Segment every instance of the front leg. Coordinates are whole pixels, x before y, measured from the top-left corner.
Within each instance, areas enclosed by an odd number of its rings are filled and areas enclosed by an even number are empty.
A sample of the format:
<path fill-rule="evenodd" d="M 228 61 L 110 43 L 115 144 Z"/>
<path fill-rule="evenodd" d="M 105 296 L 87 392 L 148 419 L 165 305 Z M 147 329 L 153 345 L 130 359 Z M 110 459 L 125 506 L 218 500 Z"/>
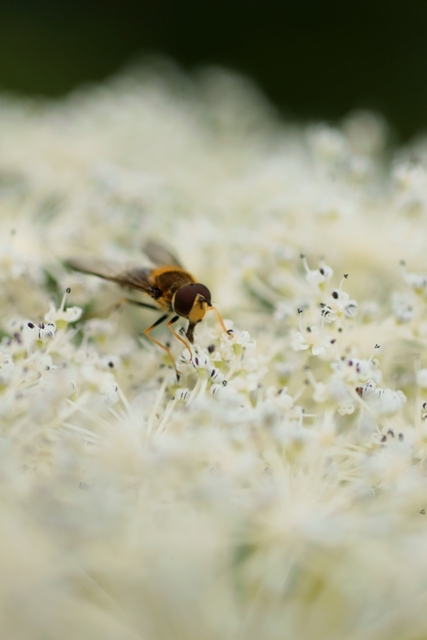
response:
<path fill-rule="evenodd" d="M 171 325 L 176 322 L 179 318 L 179 316 L 175 316 L 167 323 L 167 327 L 180 342 L 189 350 L 190 354 L 190 361 L 192 361 L 193 357 L 191 346 L 173 329 Z M 187 335 L 186 333 L 186 337 L 188 337 Z"/>

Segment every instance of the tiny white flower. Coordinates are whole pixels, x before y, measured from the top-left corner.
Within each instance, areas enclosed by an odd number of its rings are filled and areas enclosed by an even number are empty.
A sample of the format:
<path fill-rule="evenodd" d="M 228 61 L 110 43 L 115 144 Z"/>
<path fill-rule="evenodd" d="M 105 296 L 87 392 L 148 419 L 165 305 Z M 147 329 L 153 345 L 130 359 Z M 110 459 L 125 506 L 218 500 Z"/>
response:
<path fill-rule="evenodd" d="M 209 357 L 205 353 L 197 351 L 192 360 L 193 367 L 199 372 L 197 373 L 205 372 L 211 366 Z"/>
<path fill-rule="evenodd" d="M 280 410 L 285 411 L 290 410 L 293 406 L 293 398 L 287 393 L 287 388 L 279 389 L 273 386 L 266 389 L 266 402 L 272 404 L 280 409 Z"/>
<path fill-rule="evenodd" d="M 212 383 L 217 384 L 222 384 L 224 380 L 224 376 L 222 372 L 218 369 L 213 367 L 209 375 L 209 379 Z"/>
<path fill-rule="evenodd" d="M 391 416 L 401 409 L 406 402 L 406 395 L 400 390 L 392 390 L 388 388 L 384 389 L 376 387 L 376 383 L 372 380 L 368 380 L 366 384 L 356 389 L 358 393 L 377 414 Z"/>
<path fill-rule="evenodd" d="M 406 283 L 417 293 L 420 294 L 425 292 L 427 287 L 427 275 L 422 273 L 408 272 L 406 268 L 406 265 L 403 261 L 401 264 L 402 268 L 403 278 Z"/>
<path fill-rule="evenodd" d="M 336 310 L 334 310 L 328 305 L 321 303 L 321 315 L 325 322 L 328 324 L 332 323 L 337 319 L 338 315 Z"/>
<path fill-rule="evenodd" d="M 118 386 L 116 382 L 112 380 L 107 380 L 100 389 L 100 393 L 103 398 L 111 405 L 115 404 L 119 401 Z"/>
<path fill-rule="evenodd" d="M 376 318 L 379 314 L 381 309 L 379 304 L 374 300 L 367 300 L 362 303 L 360 307 L 360 313 L 362 320 L 367 321 L 371 321 Z"/>
<path fill-rule="evenodd" d="M 344 316 L 349 318 L 353 318 L 357 315 L 358 305 L 356 301 L 350 298 L 349 294 L 343 291 L 342 288 L 343 283 L 347 276 L 346 274 L 341 282 L 340 288 L 333 291 L 328 301 L 327 309 L 328 307 L 331 313 L 335 312 L 339 316 Z"/>
<path fill-rule="evenodd" d="M 345 380 L 353 384 L 356 383 L 363 383 L 371 379 L 377 384 L 381 379 L 382 376 L 381 372 L 378 368 L 378 362 L 375 358 L 365 359 L 361 359 L 354 357 L 350 357 L 342 361 L 332 364 L 332 368 L 341 372 Z"/>
<path fill-rule="evenodd" d="M 64 328 L 70 323 L 76 322 L 80 318 L 82 314 L 82 309 L 79 307 L 69 307 L 65 310 L 65 305 L 66 297 L 69 292 L 69 288 L 64 295 L 60 306 L 57 311 L 52 300 L 50 303 L 50 310 L 46 313 L 45 318 L 46 322 L 55 323 L 58 328 Z"/>
<path fill-rule="evenodd" d="M 306 274 L 306 279 L 310 284 L 318 287 L 319 286 L 324 283 L 328 280 L 330 280 L 333 275 L 333 271 L 332 268 L 322 263 L 319 268 L 320 269 L 313 270 L 309 268 L 305 254 L 301 254 L 302 261 Z"/>
<path fill-rule="evenodd" d="M 350 415 L 354 413 L 355 408 L 353 404 L 349 403 L 350 404 L 342 404 L 338 409 L 338 413 L 343 416 L 346 415 Z"/>
<path fill-rule="evenodd" d="M 227 351 L 231 348 L 234 354 L 238 355 L 242 354 L 244 349 L 255 349 L 257 344 L 255 340 L 251 338 L 249 332 L 245 331 L 234 331 L 232 335 L 226 335 L 222 334 L 221 339 L 221 344 Z"/>
<path fill-rule="evenodd" d="M 409 295 L 405 294 L 394 293 L 392 296 L 392 310 L 394 315 L 396 319 L 399 323 L 406 323 L 412 320 L 414 311 L 411 297 Z"/>
<path fill-rule="evenodd" d="M 305 332 L 302 328 L 301 315 L 303 314 L 299 313 L 300 327 L 300 331 L 295 333 L 291 341 L 291 346 L 295 351 L 302 350 L 311 349 L 311 353 L 314 355 L 325 355 L 330 348 L 332 344 L 331 340 L 329 336 L 322 336 L 322 329 L 316 326 L 308 326 Z"/>
<path fill-rule="evenodd" d="M 52 339 L 56 332 L 56 326 L 54 322 L 48 322 L 46 323 L 40 323 L 38 327 L 38 339 L 43 342 Z"/>
<path fill-rule="evenodd" d="M 310 346 L 301 332 L 296 332 L 293 337 L 291 343 L 292 348 L 296 351 L 308 349 Z"/>

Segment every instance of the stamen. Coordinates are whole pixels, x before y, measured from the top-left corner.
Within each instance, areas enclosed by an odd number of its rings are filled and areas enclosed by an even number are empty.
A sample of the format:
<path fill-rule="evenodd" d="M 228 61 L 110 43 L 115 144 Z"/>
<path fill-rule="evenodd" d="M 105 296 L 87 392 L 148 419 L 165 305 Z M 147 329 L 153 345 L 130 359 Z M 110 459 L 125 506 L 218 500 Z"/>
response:
<path fill-rule="evenodd" d="M 71 289 L 68 287 L 65 292 L 63 296 L 59 311 L 62 312 L 64 311 L 65 307 L 65 302 L 68 294 L 71 293 Z"/>
<path fill-rule="evenodd" d="M 379 349 L 380 347 L 380 345 L 379 344 L 375 344 L 374 349 L 370 356 L 368 360 L 368 362 L 371 362 L 374 356 L 375 352 L 375 350 Z"/>
<path fill-rule="evenodd" d="M 303 311 L 302 309 L 298 309 L 298 319 L 300 332 L 303 336 L 305 332 L 302 325 L 302 315 Z"/>
<path fill-rule="evenodd" d="M 304 254 L 300 254 L 300 258 L 302 259 L 302 263 L 307 274 L 311 273 L 310 272 L 310 269 L 307 262 L 306 255 Z"/>

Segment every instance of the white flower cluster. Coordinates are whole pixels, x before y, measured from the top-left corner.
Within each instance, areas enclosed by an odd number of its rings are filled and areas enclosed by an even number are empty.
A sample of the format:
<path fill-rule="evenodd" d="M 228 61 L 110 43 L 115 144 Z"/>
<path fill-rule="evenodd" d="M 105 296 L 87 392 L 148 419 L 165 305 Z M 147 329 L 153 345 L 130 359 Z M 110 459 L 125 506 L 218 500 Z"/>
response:
<path fill-rule="evenodd" d="M 396 151 L 391 148 L 386 124 L 378 115 L 356 111 L 337 126 L 296 127 L 279 122 L 262 96 L 245 80 L 211 68 L 192 80 L 168 66 L 133 71 L 50 104 L 4 96 L 0 101 L 0 302 L 0 600 L 2 637 L 123 640 L 204 637 L 257 638 L 366 638 L 402 640 L 427 634 L 423 605 L 427 564 L 427 269 L 423 225 L 427 223 L 427 140 Z M 95 258 L 114 269 L 128 262 L 148 266 L 140 248 L 149 237 L 172 245 L 187 267 L 208 288 L 229 332 L 225 333 L 212 312 L 195 328 L 195 343 L 186 349 L 161 325 L 151 335 L 171 347 L 179 379 L 169 356 L 142 333 L 160 317 L 151 310 L 116 304 L 123 294 L 113 283 L 64 268 L 66 258 Z M 186 323 L 183 318 L 173 326 L 183 335 Z M 125 295 L 149 302 L 136 290 Z"/>

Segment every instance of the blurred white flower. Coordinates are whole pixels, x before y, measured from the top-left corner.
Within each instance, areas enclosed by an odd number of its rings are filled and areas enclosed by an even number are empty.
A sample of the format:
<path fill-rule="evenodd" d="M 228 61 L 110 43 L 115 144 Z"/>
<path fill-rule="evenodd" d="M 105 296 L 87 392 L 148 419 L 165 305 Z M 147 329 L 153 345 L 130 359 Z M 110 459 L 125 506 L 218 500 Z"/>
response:
<path fill-rule="evenodd" d="M 265 100 L 247 80 L 211 68 L 190 79 L 169 64 L 155 71 L 131 71 L 96 88 L 83 89 L 58 102 L 5 97 L 0 100 L 1 309 L 0 364 L 0 494 L 2 587 L 9 605 L 2 609 L 2 625 L 8 638 L 188 637 L 191 627 L 202 637 L 283 637 L 299 638 L 352 636 L 359 638 L 422 637 L 425 626 L 423 603 L 427 565 L 426 515 L 427 421 L 426 389 L 427 287 L 424 228 L 427 217 L 427 138 L 396 151 L 387 146 L 387 127 L 379 116 L 359 111 L 334 127 L 282 125 Z M 212 293 L 212 299 L 233 334 L 227 336 L 213 313 L 197 325 L 191 353 L 160 323 L 151 335 L 163 345 L 168 343 L 180 374 L 177 380 L 170 356 L 143 335 L 161 315 L 150 309 L 114 305 L 121 295 L 150 303 L 143 291 L 119 292 L 113 281 L 65 271 L 61 263 L 70 256 L 95 258 L 94 271 L 121 273 L 134 264 L 147 266 L 140 248 L 149 237 L 170 242 L 183 263 Z M 49 297 L 72 284 L 74 307 L 48 305 Z M 395 275 L 401 258 L 411 259 L 414 271 L 404 268 L 400 285 Z M 351 272 L 351 297 L 345 279 L 333 286 L 334 273 Z M 184 614 L 195 601 L 198 605 L 194 620 Z M 84 572 L 70 565 L 70 549 Z"/>
<path fill-rule="evenodd" d="M 423 368 L 425 369 L 418 370 L 416 378 L 417 384 L 420 388 L 427 389 L 427 369 Z"/>

